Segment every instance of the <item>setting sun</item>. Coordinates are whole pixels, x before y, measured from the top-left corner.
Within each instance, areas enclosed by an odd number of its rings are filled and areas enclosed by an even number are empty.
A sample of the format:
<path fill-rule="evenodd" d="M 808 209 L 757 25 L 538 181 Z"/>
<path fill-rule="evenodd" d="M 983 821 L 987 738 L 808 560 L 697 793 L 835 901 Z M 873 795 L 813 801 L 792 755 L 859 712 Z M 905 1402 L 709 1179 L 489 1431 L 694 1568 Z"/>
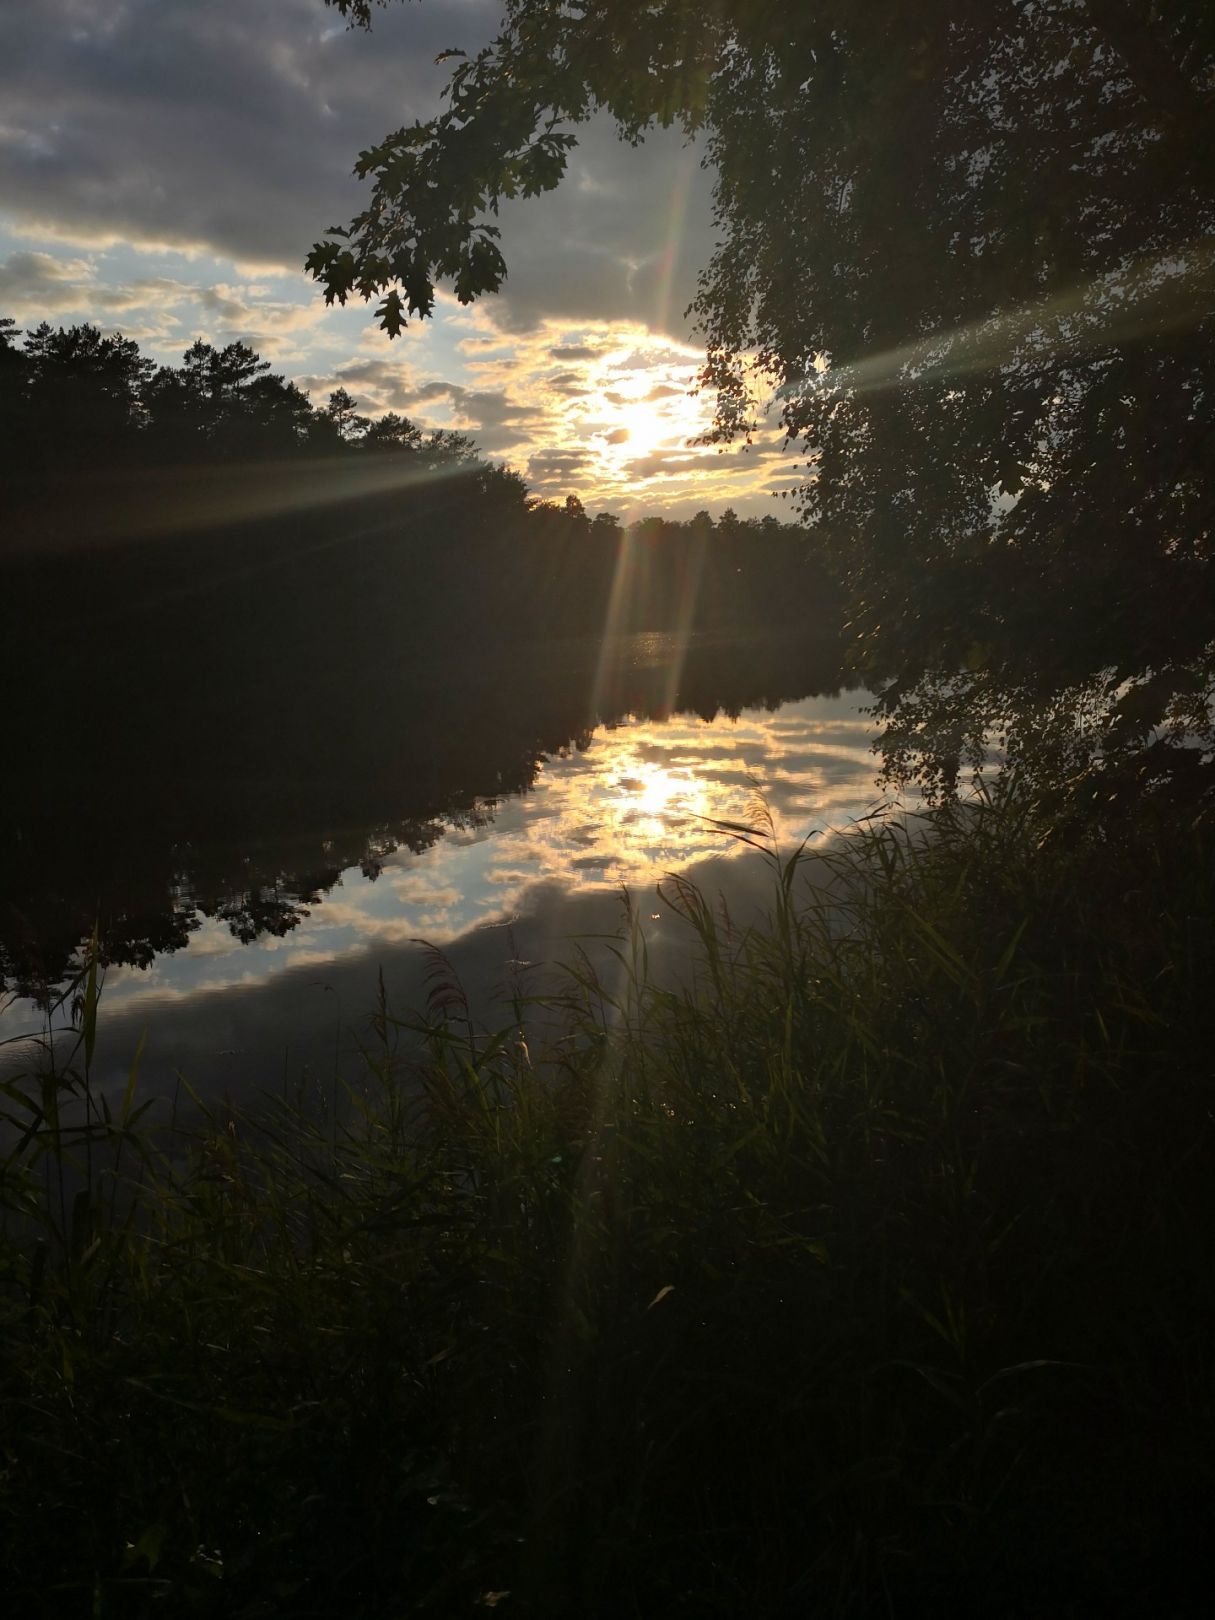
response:
<path fill-rule="evenodd" d="M 694 373 L 690 368 L 691 353 L 671 353 L 664 344 L 656 355 L 634 351 L 613 356 L 606 367 L 601 396 L 603 427 L 598 435 L 605 448 L 606 460 L 622 471 L 638 460 L 660 451 L 677 455 L 690 449 L 690 442 L 705 433 L 709 418 L 702 401 L 693 395 Z"/>
<path fill-rule="evenodd" d="M 635 398 L 621 391 L 618 404 L 612 403 L 611 425 L 603 435 L 612 460 L 624 463 L 660 450 L 678 451 L 686 448 L 689 440 L 703 432 L 707 424 L 697 401 L 671 383 L 654 385 L 650 374 L 642 374 Z"/>

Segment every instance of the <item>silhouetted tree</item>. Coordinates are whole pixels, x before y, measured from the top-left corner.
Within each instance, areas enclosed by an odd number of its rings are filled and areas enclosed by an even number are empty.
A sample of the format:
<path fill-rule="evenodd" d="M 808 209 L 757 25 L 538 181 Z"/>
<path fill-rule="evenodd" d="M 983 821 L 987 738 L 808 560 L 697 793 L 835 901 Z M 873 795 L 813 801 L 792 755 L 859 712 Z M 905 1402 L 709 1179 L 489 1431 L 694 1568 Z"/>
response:
<path fill-rule="evenodd" d="M 55 329 L 43 322 L 27 337 L 24 352 L 28 385 L 25 396 L 28 440 L 37 462 L 45 468 L 63 461 L 65 445 L 72 463 L 79 467 L 110 467 L 130 453 L 136 432 L 144 423 L 142 390 L 153 364 L 140 355 L 137 344 L 119 334 L 105 338 L 97 328 L 87 324 Z"/>
<path fill-rule="evenodd" d="M 449 429 L 436 429 L 427 436 L 424 447 L 425 460 L 434 468 L 463 466 L 470 467 L 480 459 L 480 452 L 474 440 L 465 434 Z"/>
<path fill-rule="evenodd" d="M 245 417 L 248 447 L 256 454 L 283 455 L 298 450 L 307 443 L 314 412 L 307 395 L 295 384 L 276 374 L 269 373 L 252 378 L 244 392 Z"/>
<path fill-rule="evenodd" d="M 884 689 L 892 764 L 952 781 L 960 753 L 977 759 L 994 728 L 1020 763 L 1056 780 L 1076 773 L 1105 798 L 1116 768 L 1141 787 L 1196 766 L 1194 749 L 1163 746 L 1195 735 L 1215 750 L 1209 693 L 1215 680 L 1212 477 L 1215 447 L 1205 403 L 1215 394 L 1215 11 L 1206 0 L 975 0 L 779 6 L 732 0 L 706 8 L 665 0 L 646 7 L 644 27 L 627 0 L 580 8 L 517 0 L 494 43 L 455 65 L 444 112 L 363 152 L 357 169 L 374 187 L 368 208 L 308 258 L 328 297 L 380 295 L 379 320 L 389 334 L 432 310 L 434 282 L 449 280 L 463 301 L 500 287 L 505 270 L 491 218 L 500 200 L 557 186 L 582 119 L 604 107 L 631 140 L 659 121 L 701 136 L 716 177 L 718 244 L 695 299 L 722 439 L 751 433 L 759 404 L 776 395 L 784 425 L 814 461 L 801 509 L 831 537 L 851 594 L 857 666 Z M 356 23 L 367 23 L 367 0 L 329 0 Z"/>
<path fill-rule="evenodd" d="M 383 416 L 371 422 L 363 439 L 368 450 L 387 450 L 417 453 L 421 447 L 423 439 L 423 431 L 407 418 L 395 412 L 388 412 Z"/>
<path fill-rule="evenodd" d="M 340 387 L 329 395 L 326 413 L 336 429 L 339 439 L 343 442 L 349 442 L 363 434 L 369 426 L 369 419 L 357 413 L 357 402 L 344 387 Z"/>
<path fill-rule="evenodd" d="M 26 452 L 26 392 L 29 366 L 28 359 L 16 340 L 22 335 L 12 318 L 3 316 L 0 320 L 0 440 L 5 448 L 5 454 L 18 462 L 24 459 Z"/>

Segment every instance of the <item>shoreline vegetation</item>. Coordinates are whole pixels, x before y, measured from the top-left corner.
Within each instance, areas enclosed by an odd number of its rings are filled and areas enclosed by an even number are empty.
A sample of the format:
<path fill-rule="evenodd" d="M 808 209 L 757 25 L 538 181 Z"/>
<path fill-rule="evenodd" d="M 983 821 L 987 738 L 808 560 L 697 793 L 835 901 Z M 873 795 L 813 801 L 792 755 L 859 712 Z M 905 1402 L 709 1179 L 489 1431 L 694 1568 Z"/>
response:
<path fill-rule="evenodd" d="M 678 876 L 663 891 L 694 945 L 695 974 L 677 989 L 650 982 L 638 932 L 622 932 L 614 976 L 571 961 L 565 995 L 536 1008 L 522 977 L 493 1031 L 472 1027 L 461 988 L 437 952 L 425 1013 L 399 1021 L 383 999 L 369 1021 L 363 1073 L 334 1075 L 332 1092 L 214 1109 L 141 1100 L 136 1056 L 125 1097 L 84 1099 L 98 1011 L 95 971 L 81 982 L 75 1065 L 6 1086 L 2 1261 L 4 1420 L 0 1581 L 19 1605 L 49 1615 L 561 1615 L 1190 1615 L 1202 1590 L 1212 1478 L 1210 1348 L 1215 1320 L 1215 1207 L 1204 1009 L 1212 979 L 1210 825 L 1165 823 L 1149 804 L 1116 823 L 1046 821 L 1008 779 L 984 798 L 925 811 L 926 838 L 875 821 L 822 855 L 775 850 L 763 822 L 732 830 L 771 863 L 771 910 L 763 928 L 742 929 Z M 806 883 L 812 862 L 827 862 L 831 883 Z"/>

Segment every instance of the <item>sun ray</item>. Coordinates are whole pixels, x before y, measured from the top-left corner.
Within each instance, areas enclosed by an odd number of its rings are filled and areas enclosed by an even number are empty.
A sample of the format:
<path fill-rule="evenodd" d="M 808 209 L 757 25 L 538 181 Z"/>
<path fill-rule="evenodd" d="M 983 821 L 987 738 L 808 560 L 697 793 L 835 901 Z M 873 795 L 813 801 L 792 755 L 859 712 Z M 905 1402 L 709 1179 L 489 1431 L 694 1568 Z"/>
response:
<path fill-rule="evenodd" d="M 591 691 L 591 712 L 599 719 L 604 711 L 608 672 L 614 658 L 614 644 L 628 625 L 628 607 L 632 596 L 637 567 L 637 540 L 631 530 L 625 530 L 620 536 L 617 556 Z"/>
<path fill-rule="evenodd" d="M 683 150 L 675 181 L 671 191 L 665 242 L 659 265 L 654 306 L 654 329 L 660 332 L 670 329 L 673 314 L 683 314 L 672 309 L 676 268 L 686 229 L 694 175 L 700 163 L 690 142 Z"/>
<path fill-rule="evenodd" d="M 1013 362 L 1045 364 L 1149 335 L 1187 329 L 1209 314 L 1215 277 L 1215 248 L 1199 242 L 1164 258 L 1145 259 L 1047 298 L 840 366 L 821 361 L 806 375 L 791 379 L 775 391 L 774 400 L 795 400 L 824 391 L 862 394 L 995 371 Z"/>

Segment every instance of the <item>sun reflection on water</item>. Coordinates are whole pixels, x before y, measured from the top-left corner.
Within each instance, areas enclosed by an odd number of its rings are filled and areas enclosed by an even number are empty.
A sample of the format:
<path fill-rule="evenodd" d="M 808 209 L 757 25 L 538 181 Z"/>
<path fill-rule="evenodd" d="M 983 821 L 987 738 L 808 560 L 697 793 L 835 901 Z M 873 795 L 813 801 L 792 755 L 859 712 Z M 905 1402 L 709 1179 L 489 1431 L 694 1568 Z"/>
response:
<path fill-rule="evenodd" d="M 707 815 L 709 800 L 706 785 L 688 767 L 665 767 L 653 762 L 627 760 L 624 766 L 626 772 L 614 782 L 619 806 L 624 813 L 621 818 L 622 825 L 635 810 L 641 812 L 659 826 L 676 826 L 689 815 Z"/>
<path fill-rule="evenodd" d="M 587 748 L 543 760 L 531 791 L 494 805 L 485 823 L 452 828 L 435 846 L 417 854 L 401 849 L 386 860 L 376 881 L 349 869 L 291 934 L 241 944 L 218 919 L 205 919 L 187 949 L 157 957 L 149 969 L 115 968 L 106 976 L 109 1011 L 266 982 L 290 969 L 319 970 L 351 953 L 398 946 L 422 935 L 437 944 L 562 896 L 625 885 L 639 895 L 669 874 L 715 857 L 732 858 L 740 849 L 714 822 L 748 820 L 761 793 L 778 840 L 788 849 L 815 829 L 837 828 L 870 809 L 876 798 L 869 724 L 859 712 L 863 694 L 790 703 L 775 712 L 755 710 L 708 720 L 678 713 L 665 722 L 628 721 L 596 730 Z"/>

